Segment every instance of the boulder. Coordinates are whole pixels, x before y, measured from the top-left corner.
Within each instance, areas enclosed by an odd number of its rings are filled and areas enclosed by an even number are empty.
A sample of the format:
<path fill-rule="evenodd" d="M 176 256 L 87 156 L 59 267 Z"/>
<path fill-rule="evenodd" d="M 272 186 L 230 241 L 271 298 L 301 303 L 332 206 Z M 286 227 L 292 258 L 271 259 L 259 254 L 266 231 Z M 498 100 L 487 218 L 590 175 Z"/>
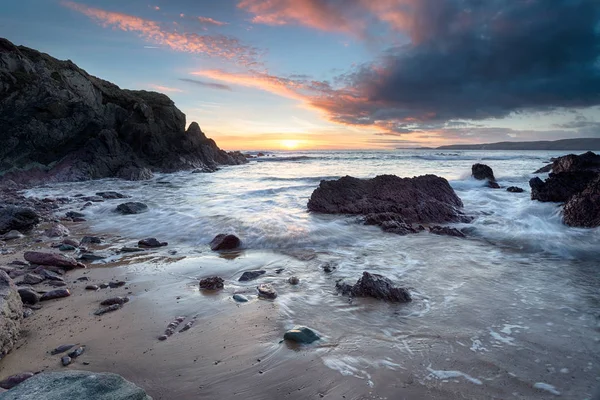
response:
<path fill-rule="evenodd" d="M 38 304 L 41 298 L 41 295 L 31 288 L 29 287 L 19 287 L 18 289 L 18 293 L 21 299 L 21 300 L 24 304 L 33 305 Z"/>
<path fill-rule="evenodd" d="M 208 277 L 200 280 L 199 285 L 200 289 L 211 290 L 216 290 L 223 289 L 224 287 L 224 280 L 219 277 L 215 276 L 213 277 Z"/>
<path fill-rule="evenodd" d="M 78 245 L 80 246 L 92 244 L 100 244 L 102 243 L 102 239 L 100 237 L 90 236 L 84 236 Z M 66 241 L 63 241 L 63 243 L 66 243 Z M 71 243 L 69 244 L 76 245 L 72 243 Z"/>
<path fill-rule="evenodd" d="M 320 185 L 312 194 L 307 204 L 309 211 L 333 214 L 346 214 L 365 215 L 365 224 L 373 224 L 381 226 L 386 231 L 403 234 L 418 232 L 410 225 L 414 223 L 442 223 L 464 221 L 465 217 L 460 211 L 463 204 L 449 184 L 446 179 L 432 175 L 427 175 L 411 178 L 402 178 L 392 175 L 381 175 L 371 179 L 359 179 L 348 176 L 332 181 L 321 181 Z"/>
<path fill-rule="evenodd" d="M 42 294 L 40 301 L 45 301 L 50 300 L 67 297 L 71 295 L 70 291 L 67 289 L 55 289 Z"/>
<path fill-rule="evenodd" d="M 501 187 L 497 184 L 492 168 L 484 164 L 477 163 L 472 166 L 472 176 L 477 180 L 487 180 L 488 187 L 493 188 L 497 188 Z"/>
<path fill-rule="evenodd" d="M 266 273 L 266 271 L 262 270 L 258 270 L 256 271 L 245 271 L 238 280 L 238 281 L 242 282 L 249 281 L 256 279 L 262 275 Z"/>
<path fill-rule="evenodd" d="M 192 123 L 186 131 L 186 117 L 165 94 L 140 90 L 124 90 L 113 84 L 90 75 L 71 61 L 62 61 L 30 48 L 15 45 L 5 39 L 0 39 L 0 87 L 4 101 L 0 101 L 0 144 L 0 174 L 4 180 L 33 184 L 62 181 L 78 181 L 114 177 L 131 180 L 150 179 L 153 175 L 152 171 L 169 172 L 199 168 L 214 168 L 222 164 L 234 165 L 247 162 L 243 156 L 221 150 L 213 140 L 207 138 L 196 123 Z"/>
<path fill-rule="evenodd" d="M 583 191 L 571 197 L 565 205 L 563 214 L 565 224 L 575 227 L 584 227 L 591 228 L 600 226 L 600 174 L 596 179 L 591 182 Z"/>
<path fill-rule="evenodd" d="M 507 191 L 513 193 L 520 193 L 524 192 L 524 189 L 515 186 L 511 186 L 507 188 Z"/>
<path fill-rule="evenodd" d="M 309 344 L 320 339 L 320 338 L 314 331 L 307 327 L 303 326 L 297 326 L 292 329 L 288 330 L 284 335 L 284 340 L 292 341 L 298 343 L 305 344 Z"/>
<path fill-rule="evenodd" d="M 24 236 L 23 234 L 16 230 L 12 230 L 7 233 L 3 235 L 0 235 L 0 239 L 7 241 L 12 240 L 23 238 Z"/>
<path fill-rule="evenodd" d="M 372 274 L 365 271 L 362 276 L 354 286 L 341 282 L 337 282 L 336 285 L 337 290 L 343 294 L 358 297 L 370 297 L 390 302 L 410 302 L 412 299 L 409 292 L 405 288 L 394 287 L 393 283 L 387 278 L 378 274 Z"/>
<path fill-rule="evenodd" d="M 83 399 L 104 400 L 153 400 L 142 389 L 118 375 L 110 373 L 98 373 L 86 371 L 69 370 L 60 372 L 44 372 L 33 376 L 1 395 L 2 400 L 79 400 Z"/>
<path fill-rule="evenodd" d="M 32 264 L 54 266 L 63 268 L 67 270 L 78 268 L 86 268 L 82 263 L 76 261 L 74 258 L 60 254 L 40 252 L 29 251 L 24 253 L 24 258 Z"/>
<path fill-rule="evenodd" d="M 54 238 L 68 236 L 70 232 L 69 231 L 65 226 L 59 223 L 54 223 L 53 225 L 44 232 L 47 237 Z"/>
<path fill-rule="evenodd" d="M 28 285 L 35 285 L 40 283 L 44 281 L 45 277 L 36 274 L 30 273 L 28 273 L 23 276 L 23 280 L 22 283 Z"/>
<path fill-rule="evenodd" d="M 146 204 L 139 202 L 127 202 L 125 203 L 119 204 L 116 209 L 116 211 L 124 215 L 135 214 L 137 214 L 148 211 L 148 207 Z"/>
<path fill-rule="evenodd" d="M 169 244 L 166 242 L 161 242 L 155 238 L 147 238 L 139 241 L 138 244 L 139 247 L 147 247 L 152 248 L 166 246 Z"/>
<path fill-rule="evenodd" d="M 228 250 L 233 250 L 238 248 L 241 244 L 241 240 L 236 236 L 232 234 L 219 234 L 210 242 L 210 246 L 211 250 L 215 251 Z"/>
<path fill-rule="evenodd" d="M 26 380 L 34 376 L 34 373 L 30 372 L 24 372 L 18 374 L 12 375 L 0 381 L 0 388 L 5 389 L 10 389 L 16 386 Z"/>
<path fill-rule="evenodd" d="M 16 230 L 20 232 L 28 232 L 40 222 L 40 217 L 36 211 L 30 208 L 11 206 L 0 207 L 0 234 L 4 234 L 13 230 Z"/>
<path fill-rule="evenodd" d="M 105 199 L 121 199 L 129 197 L 129 196 L 121 194 L 121 193 L 114 191 L 106 191 L 102 192 L 99 192 L 95 194 Z"/>
<path fill-rule="evenodd" d="M 17 288 L 12 280 L 4 271 L 0 271 L 0 361 L 9 352 L 13 349 L 20 334 L 21 328 L 21 324 L 23 317 L 23 304 Z"/>
<path fill-rule="evenodd" d="M 294 276 L 293 276 L 288 279 L 288 283 L 292 285 L 298 285 L 300 283 L 300 279 L 298 277 Z"/>
<path fill-rule="evenodd" d="M 555 159 L 552 165 L 552 171 L 544 182 L 538 177 L 531 179 L 529 183 L 531 188 L 531 199 L 545 202 L 567 202 L 573 196 L 584 191 L 592 181 L 594 181 L 600 174 L 600 156 L 592 152 L 588 152 L 580 155 L 571 154 Z"/>

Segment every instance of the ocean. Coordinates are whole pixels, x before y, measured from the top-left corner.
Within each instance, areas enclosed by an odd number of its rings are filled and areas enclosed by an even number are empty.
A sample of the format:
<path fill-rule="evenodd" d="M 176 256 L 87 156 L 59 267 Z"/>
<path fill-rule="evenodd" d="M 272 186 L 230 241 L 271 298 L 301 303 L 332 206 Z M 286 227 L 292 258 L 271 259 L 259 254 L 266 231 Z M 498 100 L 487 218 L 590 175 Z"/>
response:
<path fill-rule="evenodd" d="M 314 348 L 314 356 L 338 378 L 359 380 L 367 393 L 380 393 L 378 388 L 387 387 L 396 372 L 410 370 L 418 384 L 435 386 L 454 394 L 468 391 L 468 398 L 551 398 L 559 395 L 571 399 L 591 398 L 600 383 L 600 229 L 570 228 L 562 224 L 559 204 L 531 201 L 528 182 L 535 171 L 566 152 L 530 151 L 474 151 L 396 150 L 392 151 L 314 151 L 274 152 L 241 166 L 227 167 L 210 174 L 184 172 L 158 175 L 150 181 L 130 182 L 112 179 L 48 185 L 30 189 L 27 195 L 63 197 L 115 189 L 149 205 L 149 212 L 122 217 L 113 210 L 122 199 L 96 203 L 84 211 L 90 231 L 100 235 L 120 235 L 122 244 L 153 236 L 170 244 L 158 251 L 163 261 L 134 265 L 138 275 L 170 274 L 170 285 L 188 287 L 195 278 L 217 274 L 226 278 L 228 290 L 251 293 L 257 282 L 236 282 L 243 270 L 268 270 L 262 282 L 273 282 L 278 290 L 276 318 L 283 330 L 298 324 L 313 327 L 328 345 Z M 464 203 L 464 213 L 475 218 L 470 224 L 454 224 L 469 233 L 466 239 L 424 233 L 404 236 L 386 233 L 376 227 L 362 225 L 355 216 L 309 214 L 306 203 L 320 181 L 349 175 L 366 179 L 383 173 L 407 177 L 434 173 L 447 179 Z M 335 282 L 340 279 L 355 282 L 364 271 L 382 274 L 411 291 L 414 302 L 395 306 L 374 301 L 349 301 L 335 293 Z M 209 250 L 208 243 L 218 233 L 234 233 L 242 239 L 244 250 L 233 257 L 222 258 Z M 491 189 L 470 177 L 471 165 L 478 162 L 491 166 L 501 187 L 520 186 L 525 193 L 510 193 L 503 189 Z M 281 366 L 290 358 L 277 342 L 272 344 L 272 352 L 279 355 Z M 292 275 L 300 277 L 300 286 L 292 288 L 282 282 Z M 108 249 L 109 257 L 97 265 L 122 257 Z M 323 273 L 322 265 L 336 266 L 332 274 Z M 204 301 L 198 292 L 196 302 Z M 285 268 L 280 275 L 272 271 Z"/>

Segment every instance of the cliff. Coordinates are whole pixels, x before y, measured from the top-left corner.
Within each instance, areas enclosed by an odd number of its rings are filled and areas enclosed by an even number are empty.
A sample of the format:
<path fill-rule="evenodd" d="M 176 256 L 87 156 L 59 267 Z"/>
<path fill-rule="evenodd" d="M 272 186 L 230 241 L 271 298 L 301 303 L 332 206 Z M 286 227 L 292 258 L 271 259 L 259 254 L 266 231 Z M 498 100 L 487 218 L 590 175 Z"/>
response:
<path fill-rule="evenodd" d="M 178 170 L 201 169 L 208 172 L 213 171 L 221 164 L 232 165 L 247 162 L 240 153 L 228 153 L 218 148 L 215 142 L 204 135 L 197 123 L 192 122 L 186 132 L 186 117 L 167 96 L 156 92 L 125 90 L 111 83 L 90 75 L 71 61 L 61 61 L 32 49 L 15 45 L 0 37 L 0 144 L 0 179 L 26 183 L 76 181 L 112 177 L 136 180 L 152 177 L 152 171 L 173 172 Z"/>
<path fill-rule="evenodd" d="M 541 141 L 519 142 L 503 142 L 482 144 L 466 145 L 468 144 L 449 145 L 438 147 L 439 150 L 545 150 L 549 151 L 554 150 L 576 151 L 581 150 L 600 150 L 600 138 L 577 138 L 575 139 L 565 139 L 553 141 Z"/>

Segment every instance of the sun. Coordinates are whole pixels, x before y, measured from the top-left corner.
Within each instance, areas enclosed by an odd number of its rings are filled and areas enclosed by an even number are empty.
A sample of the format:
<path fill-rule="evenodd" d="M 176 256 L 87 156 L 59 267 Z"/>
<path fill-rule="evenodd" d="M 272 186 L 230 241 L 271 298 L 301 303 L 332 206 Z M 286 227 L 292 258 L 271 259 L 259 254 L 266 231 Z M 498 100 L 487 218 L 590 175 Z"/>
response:
<path fill-rule="evenodd" d="M 280 143 L 282 147 L 288 150 L 292 150 L 298 148 L 301 143 L 301 141 L 299 140 L 288 139 L 284 140 L 281 140 Z"/>

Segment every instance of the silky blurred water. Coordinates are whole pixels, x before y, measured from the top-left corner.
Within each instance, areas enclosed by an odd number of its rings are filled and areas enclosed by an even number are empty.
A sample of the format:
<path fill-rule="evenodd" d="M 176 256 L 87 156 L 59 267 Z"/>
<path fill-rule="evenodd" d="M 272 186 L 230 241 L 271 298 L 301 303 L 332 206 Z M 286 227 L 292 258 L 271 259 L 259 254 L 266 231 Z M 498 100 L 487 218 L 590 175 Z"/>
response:
<path fill-rule="evenodd" d="M 149 212 L 124 217 L 113 212 L 120 199 L 97 203 L 84 211 L 91 229 L 99 233 L 120 234 L 132 240 L 154 236 L 191 259 L 208 253 L 207 244 L 217 233 L 234 233 L 242 239 L 245 250 L 240 260 L 222 260 L 218 270 L 239 273 L 241 265 L 250 269 L 267 268 L 267 279 L 282 288 L 278 302 L 283 328 L 299 323 L 316 328 L 335 348 L 318 350 L 324 364 L 343 375 L 364 379 L 367 386 L 377 388 L 376 370 L 412 369 L 423 384 L 476 385 L 482 393 L 508 398 L 552 398 L 553 390 L 566 398 L 588 399 L 599 382 L 600 304 L 600 229 L 577 229 L 562 225 L 560 205 L 531 201 L 528 182 L 533 172 L 564 152 L 396 150 L 388 151 L 280 152 L 256 159 L 245 165 L 225 168 L 213 174 L 175 173 L 140 182 L 110 180 L 52 185 L 29 190 L 30 195 L 41 196 L 90 195 L 103 190 L 117 190 L 149 205 Z M 434 173 L 447 179 L 464 203 L 464 213 L 475 218 L 472 223 L 456 225 L 469 231 L 467 239 L 431 235 L 427 232 L 405 236 L 384 233 L 378 228 L 359 224 L 356 217 L 309 214 L 305 204 L 320 181 L 348 175 L 365 178 L 389 173 L 404 177 Z M 334 293 L 336 279 L 357 280 L 363 270 L 380 273 L 411 290 L 415 301 L 407 305 L 391 305 L 366 301 L 350 303 Z M 472 163 L 482 162 L 492 167 L 499 185 L 524 187 L 525 193 L 510 193 L 503 189 L 494 190 L 469 177 Z M 301 277 L 300 288 L 289 290 L 280 281 L 292 274 Z M 320 268 L 325 262 L 338 267 L 333 274 L 324 274 Z M 280 280 L 271 270 L 283 266 L 287 267 Z"/>

